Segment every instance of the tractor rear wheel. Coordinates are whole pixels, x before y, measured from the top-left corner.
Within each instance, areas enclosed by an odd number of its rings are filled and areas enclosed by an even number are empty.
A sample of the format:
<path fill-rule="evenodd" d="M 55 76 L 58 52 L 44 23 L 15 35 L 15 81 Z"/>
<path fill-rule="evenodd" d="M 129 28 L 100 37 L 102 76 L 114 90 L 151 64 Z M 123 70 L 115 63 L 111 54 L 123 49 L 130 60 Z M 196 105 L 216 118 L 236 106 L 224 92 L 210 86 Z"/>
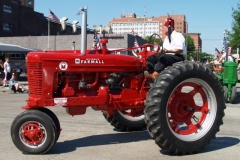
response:
<path fill-rule="evenodd" d="M 56 129 L 55 123 L 53 121 L 48 115 L 40 111 L 36 110 L 27 110 L 22 113 L 16 117 L 12 123 L 11 130 L 11 134 L 12 140 L 16 147 L 25 154 L 43 154 L 49 151 L 55 143 Z"/>
<path fill-rule="evenodd" d="M 145 125 L 143 110 L 138 109 L 140 110 L 128 109 L 130 110 L 126 110 L 120 111 L 121 110 L 116 110 L 115 114 L 111 116 L 107 116 L 104 112 L 103 114 L 106 120 L 113 126 L 117 129 L 118 129 L 122 131 L 135 131 L 144 130 L 142 129 L 146 128 L 146 123 Z"/>
<path fill-rule="evenodd" d="M 224 110 L 226 107 L 223 98 L 223 90 L 216 76 L 208 69 L 202 65 L 193 62 L 183 61 L 185 62 L 176 63 L 159 74 L 152 87 L 147 94 L 145 113 L 145 120 L 147 124 L 147 128 L 151 136 L 159 147 L 175 154 L 189 154 L 197 152 L 208 144 L 214 139 L 216 134 L 219 130 L 221 124 L 223 124 Z"/>

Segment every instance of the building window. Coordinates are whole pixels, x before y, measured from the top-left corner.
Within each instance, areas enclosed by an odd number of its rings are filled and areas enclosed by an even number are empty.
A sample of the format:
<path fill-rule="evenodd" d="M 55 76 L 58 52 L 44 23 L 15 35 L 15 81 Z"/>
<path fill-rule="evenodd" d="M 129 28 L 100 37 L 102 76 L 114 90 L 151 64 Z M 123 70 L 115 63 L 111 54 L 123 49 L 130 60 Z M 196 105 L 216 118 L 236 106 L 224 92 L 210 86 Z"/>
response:
<path fill-rule="evenodd" d="M 11 24 L 3 23 L 3 30 L 6 31 L 12 31 L 13 29 L 12 25 Z"/>
<path fill-rule="evenodd" d="M 8 13 L 12 13 L 12 7 L 7 5 L 3 5 L 3 11 Z"/>

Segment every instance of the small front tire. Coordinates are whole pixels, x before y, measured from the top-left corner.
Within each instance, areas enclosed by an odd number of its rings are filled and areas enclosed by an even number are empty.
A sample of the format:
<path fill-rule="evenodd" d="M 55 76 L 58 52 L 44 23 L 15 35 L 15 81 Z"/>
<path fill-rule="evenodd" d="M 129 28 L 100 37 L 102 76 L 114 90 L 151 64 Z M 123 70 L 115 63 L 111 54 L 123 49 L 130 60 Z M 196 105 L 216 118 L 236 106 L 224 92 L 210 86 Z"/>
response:
<path fill-rule="evenodd" d="M 27 110 L 17 116 L 12 123 L 11 128 L 11 134 L 12 140 L 16 147 L 25 154 L 43 154 L 49 151 L 55 143 L 56 135 L 56 128 L 55 124 L 51 118 L 46 114 L 40 111 L 36 110 Z"/>
<path fill-rule="evenodd" d="M 231 90 L 231 99 L 230 97 L 229 101 L 232 105 L 234 102 L 235 97 L 236 99 L 236 86 L 233 86 Z"/>
<path fill-rule="evenodd" d="M 57 141 L 60 135 L 61 129 L 60 123 L 58 118 L 57 117 L 50 109 L 43 107 L 42 107 L 38 109 L 40 110 L 40 111 L 47 114 L 53 121 L 55 123 L 56 129 L 57 129 L 55 143 Z"/>

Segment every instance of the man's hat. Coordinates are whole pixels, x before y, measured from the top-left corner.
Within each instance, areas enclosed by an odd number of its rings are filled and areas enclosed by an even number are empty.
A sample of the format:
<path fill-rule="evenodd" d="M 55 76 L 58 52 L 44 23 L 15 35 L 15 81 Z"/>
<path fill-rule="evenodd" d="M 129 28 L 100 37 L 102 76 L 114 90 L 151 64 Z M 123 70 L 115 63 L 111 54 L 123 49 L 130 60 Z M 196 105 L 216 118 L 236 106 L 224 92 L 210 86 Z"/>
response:
<path fill-rule="evenodd" d="M 166 22 L 165 22 L 164 26 L 174 28 L 174 20 L 171 18 L 167 18 Z"/>

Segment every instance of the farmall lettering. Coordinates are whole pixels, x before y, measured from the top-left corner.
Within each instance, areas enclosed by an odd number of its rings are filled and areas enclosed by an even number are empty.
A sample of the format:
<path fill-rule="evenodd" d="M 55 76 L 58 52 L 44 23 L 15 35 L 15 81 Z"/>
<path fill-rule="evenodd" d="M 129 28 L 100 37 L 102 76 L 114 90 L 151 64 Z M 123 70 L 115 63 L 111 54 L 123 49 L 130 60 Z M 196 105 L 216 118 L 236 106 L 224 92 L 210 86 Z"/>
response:
<path fill-rule="evenodd" d="M 77 58 L 76 60 L 75 58 L 75 63 L 78 64 L 104 64 L 104 60 L 102 60 L 98 58 L 91 58 L 81 59 Z"/>

